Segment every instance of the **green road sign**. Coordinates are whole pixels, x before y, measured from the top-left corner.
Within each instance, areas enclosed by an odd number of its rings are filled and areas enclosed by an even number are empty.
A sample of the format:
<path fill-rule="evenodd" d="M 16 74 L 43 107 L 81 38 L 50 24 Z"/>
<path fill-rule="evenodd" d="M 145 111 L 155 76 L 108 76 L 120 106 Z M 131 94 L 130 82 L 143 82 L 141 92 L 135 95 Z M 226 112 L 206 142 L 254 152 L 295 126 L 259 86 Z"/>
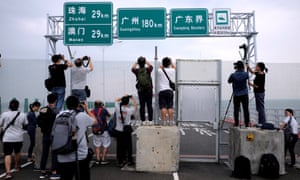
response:
<path fill-rule="evenodd" d="M 213 9 L 213 23 L 214 27 L 213 28 L 215 33 L 221 33 L 219 34 L 227 33 L 231 31 L 231 10 L 229 9 Z"/>
<path fill-rule="evenodd" d="M 117 23 L 118 29 L 118 35 L 119 39 L 162 39 L 166 37 L 166 8 L 118 8 L 118 19 Z"/>
<path fill-rule="evenodd" d="M 111 45 L 113 37 L 112 38 L 113 16 L 113 6 L 111 2 L 68 2 L 64 4 L 64 44 L 67 45 Z"/>
<path fill-rule="evenodd" d="M 208 10 L 206 9 L 194 8 L 191 8 L 187 9 L 171 9 L 170 14 L 171 19 L 170 22 L 170 35 L 173 36 L 204 36 L 208 34 Z"/>

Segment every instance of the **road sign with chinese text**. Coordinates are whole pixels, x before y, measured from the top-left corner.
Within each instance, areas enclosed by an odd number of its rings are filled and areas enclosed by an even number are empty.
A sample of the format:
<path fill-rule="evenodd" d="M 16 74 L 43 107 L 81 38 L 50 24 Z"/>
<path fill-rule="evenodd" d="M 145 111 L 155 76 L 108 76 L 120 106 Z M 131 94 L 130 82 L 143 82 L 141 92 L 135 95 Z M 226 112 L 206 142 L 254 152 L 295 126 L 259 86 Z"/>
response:
<path fill-rule="evenodd" d="M 229 9 L 213 9 L 213 13 L 214 31 L 215 33 L 222 34 L 227 33 L 231 31 L 231 17 L 230 19 L 231 14 L 231 10 Z"/>
<path fill-rule="evenodd" d="M 64 3 L 64 44 L 67 45 L 108 45 L 112 44 L 112 35 L 113 7 L 112 3 L 108 2 L 70 2 Z"/>
<path fill-rule="evenodd" d="M 166 8 L 118 8 L 118 20 L 117 24 L 118 28 L 118 38 L 121 39 L 161 39 L 166 37 Z"/>
<path fill-rule="evenodd" d="M 171 9 L 170 14 L 171 19 L 170 22 L 170 35 L 173 36 L 204 36 L 208 34 L 208 10 L 206 9 L 194 8 L 191 8 L 187 9 Z"/>

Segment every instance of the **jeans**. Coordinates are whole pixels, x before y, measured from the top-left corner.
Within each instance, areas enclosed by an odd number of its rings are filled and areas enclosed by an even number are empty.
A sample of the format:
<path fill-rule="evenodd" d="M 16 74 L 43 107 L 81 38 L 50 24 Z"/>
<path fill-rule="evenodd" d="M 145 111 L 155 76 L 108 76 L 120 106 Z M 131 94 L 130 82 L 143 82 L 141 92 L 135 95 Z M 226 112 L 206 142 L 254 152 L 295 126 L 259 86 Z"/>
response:
<path fill-rule="evenodd" d="M 264 124 L 266 121 L 265 108 L 264 103 L 265 93 L 255 93 L 256 107 L 256 109 L 258 113 L 258 118 L 259 120 L 258 119 L 259 124 Z"/>
<path fill-rule="evenodd" d="M 140 105 L 140 116 L 142 121 L 145 121 L 146 120 L 145 113 L 145 105 L 147 105 L 148 115 L 148 120 L 151 121 L 153 120 L 153 115 L 152 98 L 152 90 L 147 90 L 149 91 L 142 91 L 138 92 L 139 99 Z"/>
<path fill-rule="evenodd" d="M 72 95 L 77 97 L 80 101 L 81 102 L 83 102 L 87 100 L 87 96 L 85 90 L 83 89 L 72 89 Z"/>
<path fill-rule="evenodd" d="M 49 152 L 51 144 L 51 134 L 48 134 L 44 133 L 42 139 L 42 155 L 40 165 L 40 169 L 42 170 L 46 170 L 46 168 Z M 53 171 L 57 170 L 57 155 L 52 152 L 52 165 L 51 170 Z"/>
<path fill-rule="evenodd" d="M 117 139 L 117 159 L 119 164 L 121 164 L 127 161 L 128 162 L 133 162 L 132 153 L 132 140 L 131 133 L 122 132 L 118 132 Z"/>
<path fill-rule="evenodd" d="M 293 135 L 293 141 L 290 143 L 285 142 L 285 157 L 287 153 L 287 149 L 289 151 L 291 158 L 291 165 L 295 165 L 296 161 L 294 149 L 295 149 L 295 146 L 298 140 L 298 135 L 294 134 L 296 135 Z"/>
<path fill-rule="evenodd" d="M 64 103 L 65 93 L 65 87 L 53 87 L 51 91 L 54 94 L 56 94 L 58 99 L 56 105 L 56 109 L 59 111 L 61 111 L 63 107 Z"/>
<path fill-rule="evenodd" d="M 33 128 L 28 128 L 28 133 L 30 140 L 30 144 L 28 150 L 28 158 L 32 158 L 32 155 L 35 144 L 36 132 L 36 128 L 32 127 Z"/>
<path fill-rule="evenodd" d="M 239 118 L 240 104 L 242 103 L 243 110 L 244 114 L 244 122 L 246 127 L 250 126 L 249 125 L 250 120 L 249 109 L 249 99 L 248 95 L 243 95 L 245 96 L 234 96 L 234 114 L 235 126 L 239 126 Z"/>
<path fill-rule="evenodd" d="M 87 158 L 83 160 L 80 160 L 79 163 L 79 171 L 78 173 L 77 163 L 76 161 L 72 162 L 64 163 L 58 163 L 58 167 L 60 172 L 61 172 L 61 179 L 66 180 L 73 180 L 74 175 L 75 177 L 75 179 L 78 180 L 78 175 L 79 173 L 80 180 L 90 180 L 90 168 L 89 166 L 90 162 Z"/>

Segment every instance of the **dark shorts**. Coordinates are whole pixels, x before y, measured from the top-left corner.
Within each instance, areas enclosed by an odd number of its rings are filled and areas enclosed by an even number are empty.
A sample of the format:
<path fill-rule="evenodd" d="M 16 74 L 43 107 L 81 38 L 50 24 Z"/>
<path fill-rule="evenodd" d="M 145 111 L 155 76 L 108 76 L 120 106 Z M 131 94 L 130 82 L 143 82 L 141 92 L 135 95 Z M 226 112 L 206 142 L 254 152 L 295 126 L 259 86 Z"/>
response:
<path fill-rule="evenodd" d="M 3 145 L 3 150 L 5 157 L 6 155 L 10 155 L 14 152 L 16 154 L 21 152 L 21 147 L 22 149 L 23 143 L 21 142 L 4 142 Z"/>
<path fill-rule="evenodd" d="M 174 95 L 172 90 L 165 90 L 160 92 L 159 93 L 159 108 L 162 109 L 172 109 L 173 107 L 173 97 Z"/>

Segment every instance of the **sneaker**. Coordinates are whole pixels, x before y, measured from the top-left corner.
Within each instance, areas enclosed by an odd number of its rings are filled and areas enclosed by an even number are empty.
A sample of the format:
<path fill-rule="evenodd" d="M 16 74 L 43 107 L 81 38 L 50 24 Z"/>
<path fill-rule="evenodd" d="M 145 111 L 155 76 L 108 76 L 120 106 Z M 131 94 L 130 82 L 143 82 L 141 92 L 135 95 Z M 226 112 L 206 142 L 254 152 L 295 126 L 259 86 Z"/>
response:
<path fill-rule="evenodd" d="M 121 171 L 135 171 L 136 170 L 134 166 L 125 165 L 122 169 L 121 167 Z"/>
<path fill-rule="evenodd" d="M 155 125 L 154 124 L 153 121 L 149 121 L 148 125 L 151 126 Z"/>
<path fill-rule="evenodd" d="M 147 124 L 146 121 L 142 121 L 141 125 L 144 126 L 148 125 Z"/>
<path fill-rule="evenodd" d="M 101 163 L 101 161 L 97 160 L 95 162 L 96 165 L 100 165 Z"/>
<path fill-rule="evenodd" d="M 48 176 L 47 172 L 42 172 L 40 176 L 39 177 L 40 179 L 44 179 L 48 178 Z"/>
<path fill-rule="evenodd" d="M 60 180 L 60 175 L 56 174 L 51 174 L 50 176 L 50 180 Z"/>
<path fill-rule="evenodd" d="M 9 173 L 8 172 L 4 178 L 5 179 L 12 179 L 12 175 Z"/>
<path fill-rule="evenodd" d="M 100 164 L 102 165 L 106 165 L 110 163 L 110 162 L 103 160 L 103 162 L 102 160 Z"/>

